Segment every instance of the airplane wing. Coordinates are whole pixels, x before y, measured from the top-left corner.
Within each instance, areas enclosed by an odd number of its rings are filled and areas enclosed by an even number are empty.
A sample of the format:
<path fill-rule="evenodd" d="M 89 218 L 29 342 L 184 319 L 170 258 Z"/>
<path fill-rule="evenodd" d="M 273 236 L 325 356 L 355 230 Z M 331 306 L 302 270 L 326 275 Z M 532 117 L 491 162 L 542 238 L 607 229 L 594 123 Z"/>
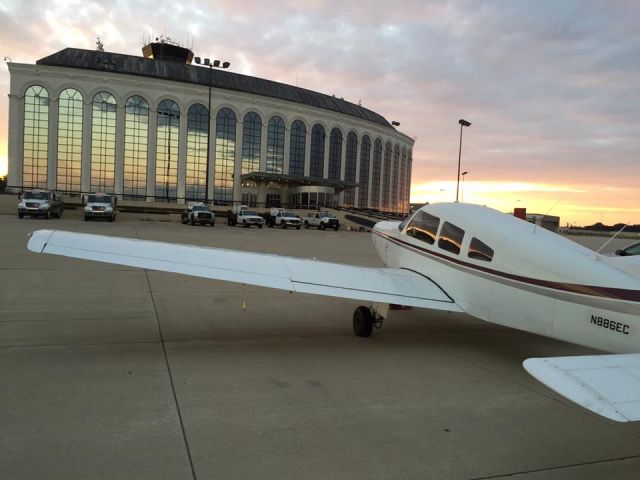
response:
<path fill-rule="evenodd" d="M 432 280 L 413 271 L 402 269 L 360 267 L 292 257 L 150 241 L 52 230 L 38 230 L 31 235 L 28 246 L 31 251 L 135 267 L 286 290 L 290 291 L 441 310 L 460 312 L 464 311 Z"/>
<path fill-rule="evenodd" d="M 640 420 L 640 354 L 613 354 L 611 355 L 577 356 L 542 358 L 531 358 L 524 361 L 523 366 L 530 374 L 553 390 L 590 411 L 615 421 L 626 422 Z"/>

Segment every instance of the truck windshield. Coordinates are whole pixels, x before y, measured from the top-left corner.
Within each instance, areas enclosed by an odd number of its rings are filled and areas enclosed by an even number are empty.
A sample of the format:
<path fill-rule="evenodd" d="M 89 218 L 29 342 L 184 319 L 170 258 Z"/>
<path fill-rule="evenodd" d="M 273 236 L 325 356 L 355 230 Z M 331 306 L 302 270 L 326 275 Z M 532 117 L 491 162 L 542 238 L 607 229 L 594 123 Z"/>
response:
<path fill-rule="evenodd" d="M 283 212 L 282 213 L 281 215 L 285 217 L 297 217 L 297 215 L 291 212 L 285 212 L 287 211 Z"/>
<path fill-rule="evenodd" d="M 24 193 L 24 198 L 27 199 L 47 200 L 48 198 L 48 192 L 32 192 L 28 191 Z"/>
<path fill-rule="evenodd" d="M 205 211 L 203 212 L 209 211 L 208 207 L 203 205 L 204 206 L 195 206 L 193 207 L 193 211 Z"/>
<path fill-rule="evenodd" d="M 242 215 L 247 216 L 257 216 L 257 213 L 254 211 L 246 210 L 242 210 Z"/>
<path fill-rule="evenodd" d="M 88 199 L 88 203 L 111 203 L 111 197 L 109 196 L 105 196 L 89 195 Z"/>
<path fill-rule="evenodd" d="M 319 216 L 319 218 L 331 218 L 334 216 L 326 212 L 322 212 L 318 214 Z"/>

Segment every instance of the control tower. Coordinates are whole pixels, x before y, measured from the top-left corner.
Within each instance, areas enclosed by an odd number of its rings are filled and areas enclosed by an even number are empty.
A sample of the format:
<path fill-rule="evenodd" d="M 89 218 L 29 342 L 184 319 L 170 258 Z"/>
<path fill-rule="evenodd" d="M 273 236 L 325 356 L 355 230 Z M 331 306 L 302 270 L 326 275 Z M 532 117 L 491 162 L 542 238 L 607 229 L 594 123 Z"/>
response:
<path fill-rule="evenodd" d="M 160 36 L 155 38 L 155 41 L 150 42 L 142 47 L 142 52 L 144 57 L 150 59 L 155 59 L 178 62 L 185 64 L 191 64 L 194 54 L 190 49 L 183 47 L 177 42 L 174 41 L 169 37 Z"/>

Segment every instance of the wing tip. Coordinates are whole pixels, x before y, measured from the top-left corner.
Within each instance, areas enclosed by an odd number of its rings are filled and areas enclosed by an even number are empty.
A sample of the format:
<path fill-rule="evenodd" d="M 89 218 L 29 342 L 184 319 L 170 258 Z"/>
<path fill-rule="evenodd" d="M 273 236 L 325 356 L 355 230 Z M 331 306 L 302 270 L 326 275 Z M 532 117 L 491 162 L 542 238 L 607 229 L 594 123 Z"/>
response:
<path fill-rule="evenodd" d="M 28 250 L 37 253 L 43 253 L 44 250 L 49 240 L 54 232 L 54 230 L 38 230 L 29 234 L 29 238 L 27 246 Z"/>

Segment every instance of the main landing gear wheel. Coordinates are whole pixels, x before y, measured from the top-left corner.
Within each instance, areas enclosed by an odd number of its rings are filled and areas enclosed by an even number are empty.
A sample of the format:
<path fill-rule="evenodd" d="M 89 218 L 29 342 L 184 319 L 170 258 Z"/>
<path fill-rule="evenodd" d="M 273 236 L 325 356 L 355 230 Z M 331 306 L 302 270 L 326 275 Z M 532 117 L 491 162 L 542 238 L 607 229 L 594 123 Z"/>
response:
<path fill-rule="evenodd" d="M 353 325 L 354 333 L 358 336 L 363 337 L 367 337 L 371 336 L 373 329 L 375 321 L 370 308 L 363 306 L 359 306 L 355 311 L 353 317 Z"/>

